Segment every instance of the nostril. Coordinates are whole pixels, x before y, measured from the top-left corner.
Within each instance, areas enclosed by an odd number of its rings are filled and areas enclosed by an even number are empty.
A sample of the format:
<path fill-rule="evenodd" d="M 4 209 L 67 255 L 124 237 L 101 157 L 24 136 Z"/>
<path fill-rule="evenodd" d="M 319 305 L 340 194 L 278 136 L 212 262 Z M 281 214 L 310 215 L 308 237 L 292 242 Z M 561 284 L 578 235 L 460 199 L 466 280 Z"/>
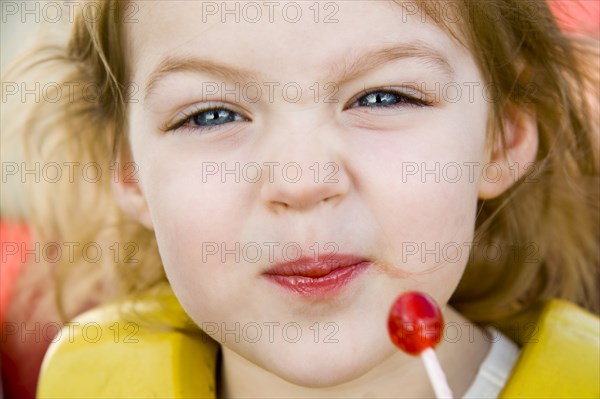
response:
<path fill-rule="evenodd" d="M 329 196 L 322 199 L 322 202 L 324 203 L 328 202 L 326 203 L 332 202 L 342 197 L 340 194 L 336 194 Z"/>
<path fill-rule="evenodd" d="M 271 201 L 271 208 L 276 211 L 279 210 L 286 210 L 289 208 L 289 204 L 285 203 L 287 202 L 277 201 Z"/>

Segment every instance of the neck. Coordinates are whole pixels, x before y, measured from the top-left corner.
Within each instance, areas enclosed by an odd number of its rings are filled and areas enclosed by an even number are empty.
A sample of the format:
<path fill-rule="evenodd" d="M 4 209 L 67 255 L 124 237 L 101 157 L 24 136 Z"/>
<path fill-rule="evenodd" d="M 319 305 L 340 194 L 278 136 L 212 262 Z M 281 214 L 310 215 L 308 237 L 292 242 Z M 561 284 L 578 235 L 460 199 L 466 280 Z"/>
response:
<path fill-rule="evenodd" d="M 320 398 L 349 397 L 391 397 L 430 398 L 435 396 L 421 358 L 408 356 L 399 351 L 386 359 L 368 372 L 357 378 L 340 385 L 324 388 L 312 388 L 295 385 L 263 369 L 223 346 L 221 396 L 225 398 L 253 397 Z M 439 359 L 455 397 L 462 397 L 475 378 L 480 365 L 489 351 L 491 344 L 485 339 L 482 331 L 448 306 L 444 312 L 447 326 L 454 326 L 435 351 Z"/>

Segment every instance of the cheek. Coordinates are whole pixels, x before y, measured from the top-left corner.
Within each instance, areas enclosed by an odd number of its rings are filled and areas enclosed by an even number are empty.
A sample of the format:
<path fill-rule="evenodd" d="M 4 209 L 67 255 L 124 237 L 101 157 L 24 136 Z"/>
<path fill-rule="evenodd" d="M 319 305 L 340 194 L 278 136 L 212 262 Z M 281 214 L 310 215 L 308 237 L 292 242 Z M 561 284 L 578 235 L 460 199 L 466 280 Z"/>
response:
<path fill-rule="evenodd" d="M 480 174 L 483 165 L 487 114 L 483 104 L 456 105 L 445 112 L 431 114 L 431 118 L 420 118 L 420 123 L 388 137 L 371 138 L 359 137 L 352 152 L 360 155 L 355 159 L 357 167 L 353 172 L 361 183 L 360 189 L 367 204 L 379 238 L 380 252 L 387 252 L 388 258 L 398 270 L 410 274 L 426 274 L 439 268 L 445 279 L 449 272 L 457 281 L 466 265 L 472 244 L 476 213 Z M 471 114 L 478 117 L 466 118 Z"/>
<path fill-rule="evenodd" d="M 413 184 L 387 184 L 386 205 L 374 207 L 374 219 L 379 223 L 376 230 L 379 237 L 380 252 L 385 254 L 392 270 L 391 274 L 402 278 L 407 289 L 420 289 L 432 293 L 440 303 L 446 303 L 460 279 L 468 261 L 472 244 L 477 202 L 477 196 L 473 186 L 447 183 L 438 183 L 430 184 L 418 182 Z"/>
<path fill-rule="evenodd" d="M 213 163 L 205 162 L 180 150 L 170 149 L 166 147 L 150 156 L 151 150 L 140 159 L 140 174 L 154 227 L 161 258 L 169 280 L 184 306 L 191 303 L 202 308 L 200 314 L 219 308 L 217 301 L 232 292 L 231 288 L 239 284 L 239 278 L 247 278 L 251 268 L 238 267 L 224 268 L 221 260 L 222 248 L 234 249 L 242 227 L 243 216 L 249 213 L 256 184 L 238 184 L 231 179 L 224 183 L 219 176 L 207 176 L 206 172 Z M 232 261 L 236 255 L 230 255 L 227 260 Z"/>

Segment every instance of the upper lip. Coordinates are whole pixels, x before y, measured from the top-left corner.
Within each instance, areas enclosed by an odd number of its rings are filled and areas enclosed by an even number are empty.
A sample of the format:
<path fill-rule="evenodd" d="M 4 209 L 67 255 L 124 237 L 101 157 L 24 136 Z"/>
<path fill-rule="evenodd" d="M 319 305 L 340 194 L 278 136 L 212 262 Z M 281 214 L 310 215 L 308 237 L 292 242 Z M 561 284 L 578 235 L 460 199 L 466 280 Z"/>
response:
<path fill-rule="evenodd" d="M 356 265 L 368 261 L 363 257 L 352 255 L 337 254 L 315 257 L 303 257 L 291 262 L 281 262 L 276 264 L 263 273 L 269 275 L 292 276 L 300 276 L 316 278 L 324 276 L 337 269 Z"/>

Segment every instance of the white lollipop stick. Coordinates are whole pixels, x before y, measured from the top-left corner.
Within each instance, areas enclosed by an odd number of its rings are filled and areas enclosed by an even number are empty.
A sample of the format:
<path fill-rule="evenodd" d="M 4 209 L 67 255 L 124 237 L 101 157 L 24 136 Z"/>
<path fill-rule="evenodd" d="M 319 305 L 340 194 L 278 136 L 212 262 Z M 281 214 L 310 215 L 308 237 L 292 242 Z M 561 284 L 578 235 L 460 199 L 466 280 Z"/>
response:
<path fill-rule="evenodd" d="M 437 358 L 433 349 L 431 348 L 427 348 L 420 354 L 423 360 L 430 380 L 434 389 L 437 399 L 452 399 L 453 395 L 448 385 L 446 377 Z"/>

